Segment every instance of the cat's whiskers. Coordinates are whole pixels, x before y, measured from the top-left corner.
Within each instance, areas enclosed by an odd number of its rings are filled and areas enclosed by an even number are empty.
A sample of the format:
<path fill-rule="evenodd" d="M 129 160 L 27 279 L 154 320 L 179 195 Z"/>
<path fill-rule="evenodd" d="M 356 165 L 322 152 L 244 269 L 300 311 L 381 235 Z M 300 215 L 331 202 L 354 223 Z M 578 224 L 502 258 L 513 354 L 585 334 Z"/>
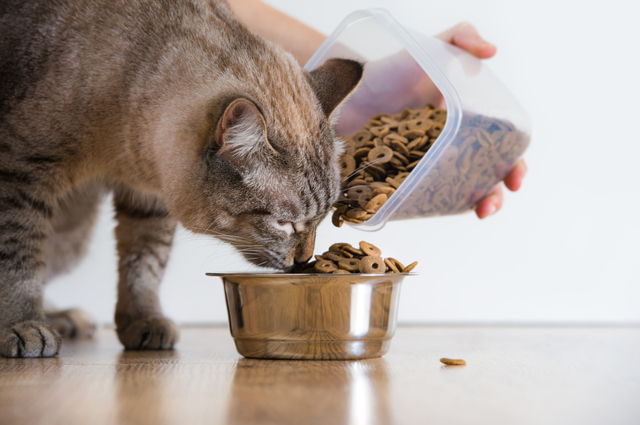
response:
<path fill-rule="evenodd" d="M 211 230 L 207 228 L 203 230 L 203 235 L 208 235 L 220 238 L 225 238 L 231 240 L 246 241 L 247 237 L 240 235 L 233 235 L 229 233 L 224 233 L 217 231 Z M 202 230 L 201 228 L 197 228 L 195 229 Z"/>
<path fill-rule="evenodd" d="M 380 158 L 370 162 L 367 162 L 365 165 L 358 168 L 348 176 L 344 178 L 341 182 L 342 183 L 349 180 L 352 177 L 358 173 L 373 165 L 375 165 L 381 162 L 384 158 Z"/>
<path fill-rule="evenodd" d="M 207 233 L 211 227 L 219 221 L 219 217 L 218 217 L 216 218 L 215 218 L 207 228 L 208 229 L 205 229 L 204 233 L 207 234 Z"/>
<path fill-rule="evenodd" d="M 257 265 L 247 260 L 253 260 L 258 261 L 259 257 L 255 255 L 249 255 L 249 258 L 240 258 L 230 263 L 225 263 L 225 269 L 229 270 L 233 270 L 232 266 L 239 263 L 246 265 L 242 268 L 246 271 L 252 271 L 250 270 Z M 216 255 L 213 259 L 210 255 L 205 261 L 221 260 L 221 258 L 226 257 L 236 252 L 227 252 L 220 255 Z M 264 267 L 267 261 L 261 261 L 256 267 Z M 201 268 L 205 268 L 205 263 L 203 263 Z"/>
<path fill-rule="evenodd" d="M 250 246 L 252 247 L 261 248 L 260 244 L 252 243 L 247 236 L 237 236 L 231 235 L 227 233 L 222 233 L 210 230 L 205 230 L 205 233 L 201 234 L 215 237 L 223 242 L 226 242 L 235 246 Z"/>

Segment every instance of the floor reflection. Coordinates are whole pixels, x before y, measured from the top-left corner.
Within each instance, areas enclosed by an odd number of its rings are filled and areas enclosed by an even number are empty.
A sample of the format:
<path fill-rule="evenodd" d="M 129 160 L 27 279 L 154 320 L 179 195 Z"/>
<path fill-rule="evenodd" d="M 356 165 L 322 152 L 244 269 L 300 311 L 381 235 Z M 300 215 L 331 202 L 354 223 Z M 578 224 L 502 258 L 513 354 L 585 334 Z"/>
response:
<path fill-rule="evenodd" d="M 375 397 L 373 385 L 367 374 L 366 368 L 360 363 L 355 362 L 349 365 L 351 377 L 351 384 L 352 388 L 349 392 L 349 423 L 353 425 L 364 425 L 373 423 L 372 412 L 373 406 L 378 404 L 373 401 Z"/>
<path fill-rule="evenodd" d="M 0 358 L 0 424 L 22 424 L 35 423 L 37 418 L 46 417 L 47 413 L 46 405 L 39 402 L 47 397 L 52 386 L 59 382 L 61 374 L 61 368 L 64 362 L 59 358 Z"/>
<path fill-rule="evenodd" d="M 119 356 L 115 368 L 115 416 L 118 423 L 152 423 L 160 425 L 166 423 L 171 423 L 172 415 L 166 408 L 171 400 L 171 391 L 173 376 L 170 367 L 164 367 L 157 365 L 162 363 L 169 365 L 178 363 L 179 357 L 177 351 L 171 350 L 147 351 L 123 350 Z"/>
<path fill-rule="evenodd" d="M 389 398 L 390 378 L 388 364 L 382 358 L 356 361 L 291 361 L 240 359 L 235 369 L 228 406 L 227 424 L 353 424 L 388 424 L 393 422 Z"/>

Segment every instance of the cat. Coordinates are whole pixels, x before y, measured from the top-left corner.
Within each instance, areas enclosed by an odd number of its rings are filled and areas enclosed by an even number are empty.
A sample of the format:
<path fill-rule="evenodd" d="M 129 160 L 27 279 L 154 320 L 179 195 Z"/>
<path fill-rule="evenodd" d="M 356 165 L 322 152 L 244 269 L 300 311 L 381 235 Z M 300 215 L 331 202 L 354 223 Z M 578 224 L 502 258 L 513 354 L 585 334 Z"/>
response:
<path fill-rule="evenodd" d="M 178 222 L 192 232 L 210 234 L 236 247 L 252 264 L 282 269 L 312 257 L 316 229 L 337 198 L 340 184 L 339 158 L 344 146 L 333 130 L 336 108 L 352 93 L 362 77 L 363 65 L 356 61 L 334 58 L 310 73 L 302 69 L 290 54 L 244 27 L 223 0 L 57 0 L 48 1 L 4 0 L 0 3 L 0 298 L 0 355 L 6 357 L 55 357 L 61 346 L 60 328 L 52 320 L 74 322 L 73 315 L 45 317 L 42 295 L 44 282 L 72 266 L 83 255 L 103 194 L 113 190 L 119 275 L 115 321 L 118 338 L 127 349 L 171 349 L 180 337 L 176 324 L 163 316 L 157 293 Z"/>

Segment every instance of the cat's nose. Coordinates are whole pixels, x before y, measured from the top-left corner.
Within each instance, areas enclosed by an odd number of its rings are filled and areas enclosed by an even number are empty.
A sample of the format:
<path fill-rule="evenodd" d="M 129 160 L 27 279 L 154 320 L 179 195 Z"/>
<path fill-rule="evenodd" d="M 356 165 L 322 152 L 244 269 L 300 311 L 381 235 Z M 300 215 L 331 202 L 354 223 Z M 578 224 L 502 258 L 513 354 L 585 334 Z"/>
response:
<path fill-rule="evenodd" d="M 294 259 L 294 264 L 293 268 L 295 269 L 300 266 L 304 266 L 310 258 L 304 261 L 299 261 L 296 259 Z"/>
<path fill-rule="evenodd" d="M 304 263 L 312 258 L 315 242 L 315 230 L 301 239 L 296 248 L 295 252 L 294 259 L 296 263 Z"/>
<path fill-rule="evenodd" d="M 298 250 L 295 255 L 294 261 L 298 264 L 304 263 L 308 261 L 312 258 L 313 254 L 313 248 L 310 249 L 312 250 L 301 252 Z"/>

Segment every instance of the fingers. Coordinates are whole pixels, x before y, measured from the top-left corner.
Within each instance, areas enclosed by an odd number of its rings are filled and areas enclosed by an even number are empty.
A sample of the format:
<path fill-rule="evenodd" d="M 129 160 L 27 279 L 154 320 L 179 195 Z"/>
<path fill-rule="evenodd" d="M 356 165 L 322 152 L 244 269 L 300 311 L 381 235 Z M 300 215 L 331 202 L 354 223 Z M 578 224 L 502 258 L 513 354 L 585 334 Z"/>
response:
<path fill-rule="evenodd" d="M 462 22 L 435 37 L 461 48 L 464 50 L 481 59 L 485 59 L 493 57 L 496 53 L 497 49 L 494 45 L 482 39 L 475 27 L 467 22 Z"/>
<path fill-rule="evenodd" d="M 497 212 L 502 206 L 503 200 L 504 198 L 502 186 L 498 186 L 493 192 L 479 203 L 476 208 L 476 213 L 479 219 L 483 219 Z"/>
<path fill-rule="evenodd" d="M 504 180 L 504 182 L 507 188 L 512 191 L 516 191 L 520 188 L 527 171 L 527 167 L 524 160 L 520 160 L 516 165 L 512 171 L 508 174 Z"/>
<path fill-rule="evenodd" d="M 483 219 L 497 212 L 502 207 L 504 196 L 502 186 L 499 186 L 488 196 L 479 203 L 476 207 L 476 213 L 479 218 Z M 505 186 L 512 191 L 516 191 L 521 187 L 522 181 L 526 173 L 527 169 L 526 163 L 522 160 L 520 160 L 504 180 Z"/>

